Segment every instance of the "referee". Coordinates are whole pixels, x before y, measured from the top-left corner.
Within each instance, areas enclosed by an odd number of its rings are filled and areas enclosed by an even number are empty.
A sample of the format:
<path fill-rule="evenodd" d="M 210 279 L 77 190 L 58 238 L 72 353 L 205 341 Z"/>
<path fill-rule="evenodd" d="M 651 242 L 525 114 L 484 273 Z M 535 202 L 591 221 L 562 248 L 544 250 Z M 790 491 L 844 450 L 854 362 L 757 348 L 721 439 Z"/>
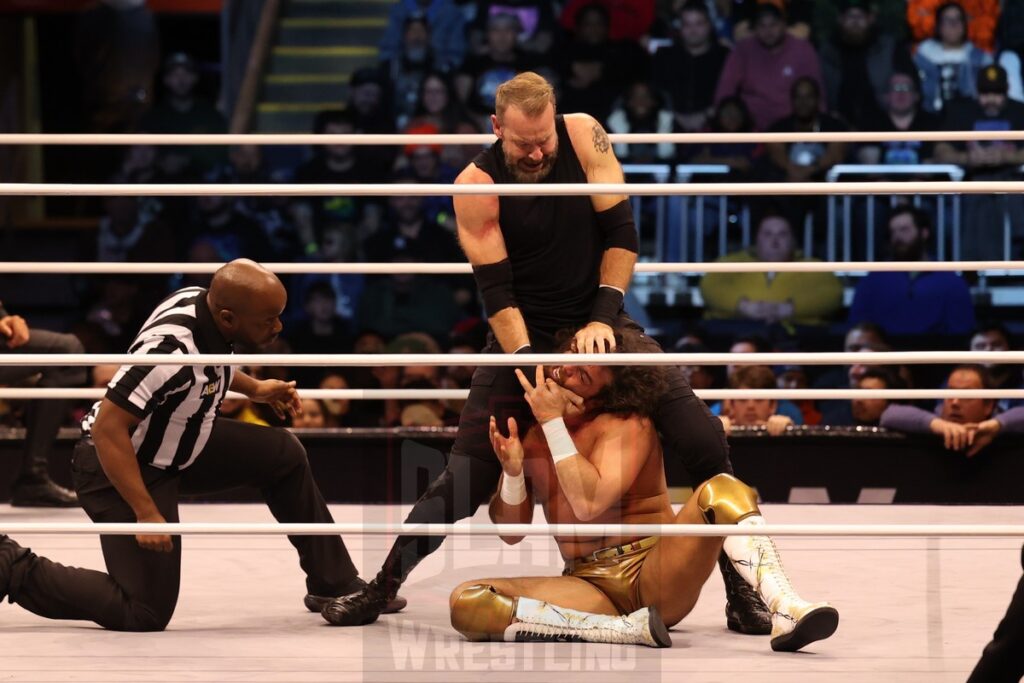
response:
<path fill-rule="evenodd" d="M 268 405 L 281 417 L 302 409 L 293 381 L 257 380 L 230 366 L 123 366 L 111 382 L 105 396 L 83 421 L 83 436 L 74 450 L 72 466 L 74 484 L 83 507 L 94 523 L 178 523 L 178 495 L 212 492 L 243 486 L 259 488 L 277 521 L 291 523 L 332 523 L 332 517 L 312 476 L 304 448 L 291 432 L 220 418 L 217 411 L 229 388 Z M 100 536 L 108 573 L 64 566 L 37 555 L 0 534 L 0 594 L 36 614 L 55 619 L 86 619 L 116 631 L 161 631 L 168 625 L 177 603 L 180 580 L 181 537 L 165 535 Z M 236 260 L 217 270 L 208 290 L 196 287 L 179 290 L 163 301 L 145 323 L 129 350 L 132 355 L 232 353 L 236 345 L 252 351 L 268 347 L 282 330 L 280 316 L 286 304 L 286 291 L 276 276 L 252 261 Z M 353 592 L 364 586 L 339 535 L 289 537 L 306 575 L 306 607 L 315 611 L 332 597 Z M 403 607 L 401 599 L 390 608 Z"/>

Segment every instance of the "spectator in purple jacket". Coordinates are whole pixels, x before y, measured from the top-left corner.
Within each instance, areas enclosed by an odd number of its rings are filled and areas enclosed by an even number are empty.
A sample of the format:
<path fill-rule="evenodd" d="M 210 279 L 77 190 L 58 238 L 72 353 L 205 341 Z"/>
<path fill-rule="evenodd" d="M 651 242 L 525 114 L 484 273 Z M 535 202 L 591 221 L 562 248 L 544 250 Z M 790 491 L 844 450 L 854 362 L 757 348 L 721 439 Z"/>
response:
<path fill-rule="evenodd" d="M 974 310 L 968 286 L 960 276 L 951 272 L 873 272 L 863 278 L 857 286 L 850 311 L 849 322 L 855 324 L 865 320 L 875 322 L 891 335 L 938 334 L 969 334 L 975 326 Z M 888 221 L 889 245 L 892 259 L 896 261 L 929 261 L 927 247 L 931 232 L 931 220 L 925 212 L 908 205 L 904 205 L 893 210 Z"/>
<path fill-rule="evenodd" d="M 774 4 L 762 3 L 757 8 L 754 21 L 754 35 L 739 42 L 726 61 L 715 94 L 716 105 L 729 95 L 739 95 L 753 114 L 758 130 L 765 130 L 773 123 L 790 114 L 791 109 L 789 95 L 795 80 L 807 76 L 820 85 L 823 81 L 819 58 L 811 43 L 787 33 L 783 12 Z"/>
<path fill-rule="evenodd" d="M 989 444 L 1001 433 L 1024 433 L 1024 407 L 1013 408 L 1002 413 L 994 414 L 996 402 L 992 399 L 965 398 L 952 398 L 944 400 L 934 413 L 909 405 L 891 405 L 882 413 L 880 425 L 885 428 L 912 434 L 926 434 L 931 433 L 941 436 L 946 449 L 965 452 L 967 457 L 972 457 Z M 979 365 L 961 365 L 954 369 L 948 377 L 947 386 L 951 389 L 991 389 L 992 384 L 986 369 Z"/>

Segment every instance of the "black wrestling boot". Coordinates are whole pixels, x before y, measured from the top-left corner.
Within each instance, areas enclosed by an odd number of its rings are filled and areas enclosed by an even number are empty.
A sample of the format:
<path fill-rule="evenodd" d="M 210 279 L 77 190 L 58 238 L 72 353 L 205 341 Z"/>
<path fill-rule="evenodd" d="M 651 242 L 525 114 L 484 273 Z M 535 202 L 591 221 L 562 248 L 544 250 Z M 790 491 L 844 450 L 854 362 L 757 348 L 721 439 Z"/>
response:
<path fill-rule="evenodd" d="M 725 611 L 729 630 L 748 635 L 769 635 L 772 631 L 771 614 L 764 602 L 754 589 L 736 570 L 723 550 L 718 563 L 725 583 L 726 603 Z"/>
<path fill-rule="evenodd" d="M 365 581 L 358 577 L 342 592 L 341 596 L 322 596 L 307 594 L 304 599 L 304 606 L 311 612 L 318 613 L 322 613 L 324 607 L 332 601 L 340 597 L 344 597 L 365 589 L 367 585 Z M 407 606 L 407 599 L 396 595 L 392 600 L 387 603 L 381 613 L 388 614 L 399 612 Z"/>
<path fill-rule="evenodd" d="M 76 493 L 58 485 L 47 476 L 36 476 L 28 478 L 19 478 L 12 487 L 11 505 L 15 507 L 58 507 L 63 508 L 78 507 L 79 503 Z"/>
<path fill-rule="evenodd" d="M 331 600 L 325 604 L 321 612 L 324 619 L 329 623 L 336 626 L 360 626 L 370 624 L 377 620 L 380 614 L 384 613 L 397 597 L 398 585 L 388 586 L 389 582 L 379 582 L 380 574 L 364 588 L 354 593 Z"/>
<path fill-rule="evenodd" d="M 386 558 L 378 575 L 361 589 L 355 592 L 327 602 L 320 613 L 328 623 L 337 626 L 360 626 L 373 623 L 396 600 L 398 591 L 408 574 L 418 563 L 420 558 L 413 559 L 403 571 L 402 552 L 403 548 L 414 549 L 399 539 Z"/>

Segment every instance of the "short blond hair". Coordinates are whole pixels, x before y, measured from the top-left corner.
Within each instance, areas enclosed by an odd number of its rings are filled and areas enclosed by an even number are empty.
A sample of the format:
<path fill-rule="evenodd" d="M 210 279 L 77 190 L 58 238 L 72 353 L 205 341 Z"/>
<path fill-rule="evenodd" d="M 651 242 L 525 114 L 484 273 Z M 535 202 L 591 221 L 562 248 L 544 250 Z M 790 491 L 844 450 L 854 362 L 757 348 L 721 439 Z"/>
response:
<path fill-rule="evenodd" d="M 554 89 L 546 79 L 534 72 L 527 71 L 519 74 L 499 86 L 496 92 L 495 103 L 495 113 L 500 120 L 509 106 L 514 106 L 518 108 L 528 117 L 536 117 L 543 113 L 549 102 L 554 108 L 555 104 Z"/>

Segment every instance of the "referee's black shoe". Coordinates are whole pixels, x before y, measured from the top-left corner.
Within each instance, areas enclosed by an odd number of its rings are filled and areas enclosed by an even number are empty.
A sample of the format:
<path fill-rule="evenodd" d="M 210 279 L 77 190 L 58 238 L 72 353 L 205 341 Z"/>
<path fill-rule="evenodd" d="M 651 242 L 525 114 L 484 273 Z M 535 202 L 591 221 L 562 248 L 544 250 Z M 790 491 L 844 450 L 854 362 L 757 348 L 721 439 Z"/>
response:
<path fill-rule="evenodd" d="M 12 487 L 11 498 L 11 505 L 15 507 L 78 507 L 79 503 L 76 493 L 57 484 L 48 477 L 44 476 L 17 480 Z"/>
<path fill-rule="evenodd" d="M 387 594 L 375 582 L 371 582 L 366 588 L 349 595 L 344 595 L 336 600 L 332 600 L 326 604 L 321 612 L 325 622 L 333 626 L 364 626 L 375 623 L 378 617 L 383 613 L 389 604 Z"/>
<path fill-rule="evenodd" d="M 367 583 L 362 579 L 358 577 L 338 596 L 320 596 L 307 594 L 304 599 L 304 605 L 310 612 L 321 613 L 326 605 L 336 599 L 361 593 L 366 589 Z M 388 614 L 399 612 L 407 606 L 407 599 L 397 595 L 386 603 L 381 611 Z"/>

